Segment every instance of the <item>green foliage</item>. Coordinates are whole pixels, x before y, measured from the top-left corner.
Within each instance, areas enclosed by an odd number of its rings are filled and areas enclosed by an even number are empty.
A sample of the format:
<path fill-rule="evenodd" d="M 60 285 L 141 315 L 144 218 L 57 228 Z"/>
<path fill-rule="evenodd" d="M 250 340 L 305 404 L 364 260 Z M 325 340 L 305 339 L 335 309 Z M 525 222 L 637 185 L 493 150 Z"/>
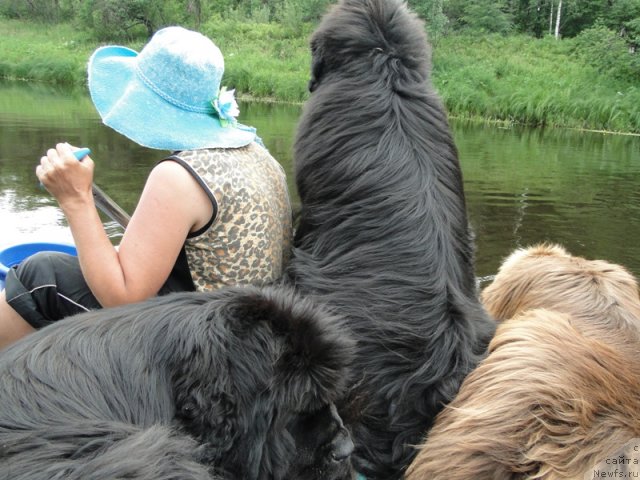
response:
<path fill-rule="evenodd" d="M 234 10 L 238 2 L 234 0 L 202 0 L 203 4 L 202 9 L 207 17 L 216 16 L 220 17 Z"/>
<path fill-rule="evenodd" d="M 271 1 L 259 0 L 213 0 L 207 9 L 211 16 L 236 21 L 249 21 L 257 23 L 264 23 L 275 22 L 283 24 L 289 29 L 300 32 L 301 24 L 318 21 L 332 0 L 275 0 Z"/>
<path fill-rule="evenodd" d="M 312 27 L 308 24 L 304 24 L 300 27 L 301 31 L 298 35 L 284 25 L 273 23 L 263 23 L 241 22 L 218 18 L 209 20 L 203 27 L 203 33 L 210 37 L 220 48 L 225 58 L 225 73 L 223 79 L 224 84 L 241 92 L 255 97 L 277 99 L 283 101 L 302 102 L 307 97 L 308 66 L 310 62 L 307 38 Z"/>
<path fill-rule="evenodd" d="M 85 43 L 86 39 L 82 33 L 75 31 L 71 24 L 48 26 L 45 30 L 40 23 L 29 23 L 13 20 L 0 21 L 0 31 L 3 39 L 0 43 L 0 77 L 6 78 L 35 79 L 49 83 L 67 84 L 84 83 L 85 79 L 85 67 L 88 56 L 93 46 L 89 46 Z"/>
<path fill-rule="evenodd" d="M 409 0 L 408 4 L 421 18 L 425 20 L 426 27 L 431 43 L 436 44 L 441 36 L 443 35 L 448 24 L 449 20 L 444 12 L 444 0 Z"/>
<path fill-rule="evenodd" d="M 304 14 L 301 2 L 294 0 L 283 0 L 279 5 L 276 14 L 277 21 L 281 24 L 293 34 L 297 36 L 302 33 L 302 27 L 304 20 Z"/>
<path fill-rule="evenodd" d="M 68 85 L 73 84 L 79 72 L 77 63 L 70 59 L 31 59 L 18 65 L 13 72 L 18 78 L 46 78 L 48 83 Z"/>
<path fill-rule="evenodd" d="M 83 27 L 93 34 L 95 38 L 101 41 L 119 41 L 132 40 L 138 38 L 149 38 L 158 28 L 164 24 L 163 3 L 153 0 L 85 0 L 78 12 L 78 20 Z"/>
<path fill-rule="evenodd" d="M 164 25 L 171 24 L 177 24 L 194 29 L 199 29 L 200 25 L 206 20 L 210 14 L 209 12 L 210 0 L 173 0 L 169 1 L 163 0 L 154 2 L 155 6 L 161 13 L 159 16 Z"/>
<path fill-rule="evenodd" d="M 494 33 L 507 34 L 513 30 L 513 22 L 505 4 L 503 2 L 491 0 L 476 0 L 472 2 L 460 2 L 461 14 L 457 24 L 461 28 L 483 33 Z"/>
<path fill-rule="evenodd" d="M 539 38 L 554 31 L 559 0 L 501 0 L 497 1 L 481 0 L 447 0 L 442 10 L 447 17 L 453 30 L 469 29 L 486 32 L 507 33 L 514 31 L 529 34 Z M 599 20 L 614 30 L 625 35 L 627 29 L 634 29 L 626 23 L 640 18 L 640 0 L 562 0 L 562 6 L 560 22 L 560 33 L 563 38 L 574 37 L 582 31 L 591 27 Z M 417 0 L 413 1 L 417 4 L 424 3 Z"/>
<path fill-rule="evenodd" d="M 612 2 L 611 8 L 606 11 L 602 19 L 603 23 L 614 31 L 620 32 L 624 30 L 626 24 L 629 22 L 640 19 L 640 0 L 616 0 Z"/>
<path fill-rule="evenodd" d="M 605 16 L 601 19 L 601 23 L 605 25 L 626 40 L 630 47 L 637 49 L 640 45 L 640 0 L 616 0 Z"/>
<path fill-rule="evenodd" d="M 292 22 L 297 22 L 302 23 L 318 21 L 326 11 L 333 0 L 277 0 L 268 2 L 273 6 L 274 15 L 269 20 L 283 23 L 289 27 L 293 26 Z"/>
<path fill-rule="evenodd" d="M 444 38 L 434 52 L 434 82 L 451 114 L 457 117 L 478 117 L 512 123 L 610 130 L 640 131 L 640 91 L 633 82 L 617 80 L 588 66 L 573 55 L 572 45 L 549 38 L 534 40 L 524 36 L 476 36 L 458 35 Z"/>
<path fill-rule="evenodd" d="M 631 48 L 634 52 L 637 51 L 640 46 L 640 17 L 624 23 L 625 37 Z"/>
<path fill-rule="evenodd" d="M 49 23 L 54 23 L 69 17 L 71 12 L 68 6 L 68 2 L 56 0 L 31 0 L 27 1 L 21 0 L 0 0 L 0 15 L 10 18 L 17 19 L 29 19 Z"/>
<path fill-rule="evenodd" d="M 178 24 L 197 29 L 212 18 L 258 23 L 276 22 L 282 24 L 294 35 L 299 35 L 303 24 L 317 22 L 330 5 L 338 0 L 27 0 L 0 0 L 0 16 L 52 23 L 63 21 L 75 21 L 99 40 L 129 40 L 146 38 L 159 28 L 171 24 Z M 408 0 L 409 5 L 425 20 L 430 38 L 435 44 L 449 29 L 456 31 L 466 29 L 478 32 L 500 33 L 523 32 L 539 38 L 551 32 L 555 24 L 559 0 Z M 623 36 L 629 43 L 637 45 L 640 37 L 640 0 L 562 0 L 560 31 L 563 38 L 573 37 L 600 22 Z"/>
<path fill-rule="evenodd" d="M 548 33 L 549 18 L 551 5 L 546 5 L 550 3 L 548 0 L 514 0 L 510 2 L 510 9 L 515 27 L 519 32 L 530 34 L 540 39 L 544 34 Z"/>
<path fill-rule="evenodd" d="M 628 43 L 618 34 L 602 24 L 597 25 L 584 31 L 576 37 L 573 44 L 575 54 L 602 72 L 623 80 L 636 81 L 640 78 L 640 53 L 630 51 Z"/>
<path fill-rule="evenodd" d="M 604 53 L 624 52 L 624 56 L 602 65 L 615 65 L 639 56 L 629 54 L 625 41 L 601 25 L 598 30 L 577 38 L 557 41 L 550 36 L 537 40 L 525 35 L 479 34 L 475 32 L 442 36 L 433 50 L 433 81 L 451 114 L 456 117 L 472 117 L 511 123 L 640 132 L 640 90 L 637 86 L 637 75 L 630 80 L 624 75 L 613 76 L 613 67 L 593 66 L 585 60 L 589 57 L 602 61 Z M 299 35 L 282 24 L 232 19 L 221 14 L 208 15 L 208 20 L 201 25 L 200 31 L 211 38 L 220 48 L 225 58 L 225 71 L 222 84 L 237 91 L 240 97 L 256 97 L 291 102 L 306 101 L 310 59 L 308 37 L 314 27 L 314 23 L 303 23 Z M 72 83 L 84 88 L 86 80 L 86 61 L 98 42 L 68 23 L 42 28 L 42 24 L 0 19 L 3 40 L 0 44 L 0 77 L 25 78 L 51 83 Z M 143 44 L 144 38 L 125 43 L 138 51 Z"/>

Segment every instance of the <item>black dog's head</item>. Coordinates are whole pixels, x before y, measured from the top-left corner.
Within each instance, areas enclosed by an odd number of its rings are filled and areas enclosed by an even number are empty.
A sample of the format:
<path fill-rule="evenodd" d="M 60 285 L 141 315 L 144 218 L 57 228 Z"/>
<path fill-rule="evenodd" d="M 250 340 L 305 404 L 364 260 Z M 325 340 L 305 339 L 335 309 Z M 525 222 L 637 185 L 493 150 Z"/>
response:
<path fill-rule="evenodd" d="M 286 289 L 260 289 L 247 287 L 226 289 L 215 294 L 215 301 L 196 306 L 183 305 L 181 317 L 172 327 L 183 331 L 179 337 L 188 341 L 177 347 L 180 352 L 173 377 L 177 425 L 206 445 L 206 461 L 226 478 L 241 479 L 335 480 L 351 478 L 350 455 L 354 445 L 333 405 L 341 396 L 348 382 L 347 369 L 351 359 L 353 344 L 337 319 Z"/>
<path fill-rule="evenodd" d="M 390 67 L 399 75 L 410 74 L 416 76 L 415 81 L 423 81 L 428 78 L 430 66 L 430 54 L 422 21 L 406 8 L 403 0 L 342 0 L 327 13 L 311 38 L 312 63 L 309 89 L 312 93 L 320 84 L 324 77 L 337 73 L 358 78 L 377 70 Z M 388 78 L 388 70 L 383 76 Z"/>

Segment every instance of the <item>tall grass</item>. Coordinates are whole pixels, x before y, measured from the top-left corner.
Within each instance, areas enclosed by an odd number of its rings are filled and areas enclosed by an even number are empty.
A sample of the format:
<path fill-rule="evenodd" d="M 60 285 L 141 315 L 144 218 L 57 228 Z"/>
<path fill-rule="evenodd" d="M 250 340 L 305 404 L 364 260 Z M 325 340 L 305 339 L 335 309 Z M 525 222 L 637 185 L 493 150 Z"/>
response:
<path fill-rule="evenodd" d="M 225 55 L 225 73 L 223 82 L 241 92 L 254 97 L 289 102 L 303 102 L 308 94 L 306 89 L 310 59 L 307 38 L 311 31 L 310 24 L 294 29 L 275 23 L 251 23 L 225 20 L 224 22 L 214 19 L 209 21 L 203 26 L 202 31 L 215 41 Z"/>
<path fill-rule="evenodd" d="M 612 78 L 583 63 L 571 54 L 571 40 L 557 41 L 551 38 L 536 40 L 522 36 L 491 36 L 480 38 L 468 36 L 443 37 L 434 52 L 434 83 L 451 114 L 460 117 L 474 117 L 539 126 L 558 126 L 602 130 L 640 132 L 640 90 L 633 84 Z"/>
<path fill-rule="evenodd" d="M 574 40 L 534 39 L 524 36 L 457 35 L 440 38 L 433 51 L 433 82 L 452 116 L 539 126 L 554 126 L 640 133 L 640 87 L 614 78 L 586 64 L 576 56 Z M 306 99 L 310 60 L 308 38 L 313 28 L 311 24 L 292 25 L 214 18 L 201 25 L 201 31 L 215 41 L 225 56 L 225 72 L 223 84 L 236 90 L 241 95 L 287 102 L 302 102 Z M 0 19 L 0 77 L 25 79 L 62 84 L 84 85 L 86 78 L 86 61 L 96 45 L 86 34 L 66 24 L 42 25 Z M 140 41 L 129 46 L 137 50 L 143 46 Z"/>
<path fill-rule="evenodd" d="M 34 80 L 56 84 L 83 84 L 86 76 L 85 67 L 89 55 L 95 46 L 86 40 L 86 35 L 77 31 L 69 24 L 51 25 L 4 20 L 0 20 L 0 36 L 2 40 L 0 44 L 0 76 L 4 78 Z"/>

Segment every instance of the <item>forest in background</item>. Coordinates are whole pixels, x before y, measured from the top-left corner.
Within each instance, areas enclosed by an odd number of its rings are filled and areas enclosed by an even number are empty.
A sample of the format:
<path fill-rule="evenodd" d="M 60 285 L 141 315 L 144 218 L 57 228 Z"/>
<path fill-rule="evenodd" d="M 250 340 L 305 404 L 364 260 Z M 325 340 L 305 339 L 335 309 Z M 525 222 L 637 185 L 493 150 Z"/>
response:
<path fill-rule="evenodd" d="M 424 20 L 433 47 L 434 81 L 448 108 L 455 115 L 539 125 L 554 125 L 619 131 L 640 132 L 640 0 L 408 0 L 410 5 Z M 0 0 L 0 33 L 4 37 L 0 49 L 0 77 L 30 79 L 55 83 L 82 83 L 86 59 L 95 46 L 106 43 L 120 43 L 139 49 L 153 33 L 164 26 L 177 24 L 198 30 L 214 39 L 224 53 L 226 62 L 225 82 L 250 96 L 297 102 L 305 100 L 309 61 L 308 36 L 332 1 L 322 0 Z"/>

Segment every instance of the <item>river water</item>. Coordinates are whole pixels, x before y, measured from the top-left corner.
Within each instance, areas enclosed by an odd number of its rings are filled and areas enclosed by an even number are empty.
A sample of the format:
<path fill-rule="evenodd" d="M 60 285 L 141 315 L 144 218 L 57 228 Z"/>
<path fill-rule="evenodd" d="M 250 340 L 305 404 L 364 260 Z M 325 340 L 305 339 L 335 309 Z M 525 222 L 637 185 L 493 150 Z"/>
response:
<path fill-rule="evenodd" d="M 469 217 L 476 234 L 477 249 L 476 270 L 479 278 L 492 277 L 504 257 L 514 249 L 545 241 L 560 243 L 572 253 L 590 258 L 601 258 L 623 265 L 640 276 L 640 137 L 552 129 L 504 128 L 451 121 L 462 164 Z M 165 152 L 139 147 L 102 124 L 85 90 L 71 90 L 21 83 L 0 83 L 0 247 L 30 241 L 71 241 L 71 235 L 56 202 L 38 186 L 34 171 L 41 155 L 57 142 L 66 141 L 74 145 L 91 147 L 96 165 L 95 182 L 130 213 L 134 208 L 146 176 L 153 165 Z M 257 128 L 265 144 L 289 174 L 290 190 L 296 203 L 291 157 L 292 141 L 301 106 L 242 102 L 240 120 Z M 122 231 L 105 218 L 105 227 L 116 244 Z"/>

